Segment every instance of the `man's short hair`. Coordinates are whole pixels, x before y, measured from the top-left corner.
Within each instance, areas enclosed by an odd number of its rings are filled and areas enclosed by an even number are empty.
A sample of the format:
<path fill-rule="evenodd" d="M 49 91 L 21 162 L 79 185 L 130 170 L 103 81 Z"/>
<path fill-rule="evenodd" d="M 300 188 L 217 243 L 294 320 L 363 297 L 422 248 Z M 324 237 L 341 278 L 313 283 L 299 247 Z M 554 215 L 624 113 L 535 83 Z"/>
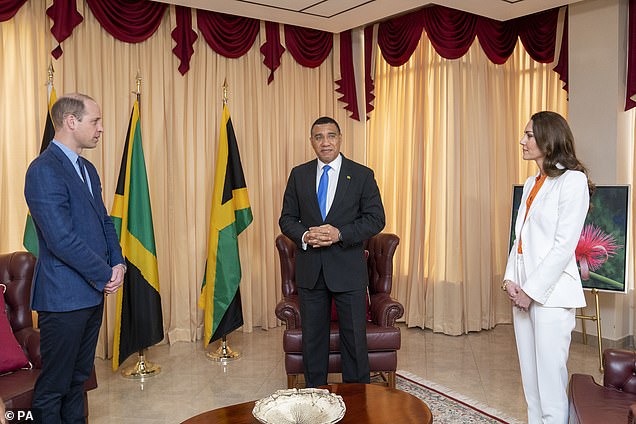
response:
<path fill-rule="evenodd" d="M 51 115 L 55 128 L 61 128 L 64 120 L 66 116 L 71 115 L 75 116 L 80 122 L 86 112 L 85 103 L 86 100 L 95 101 L 91 97 L 80 93 L 70 93 L 72 94 L 67 94 L 59 98 L 54 104 L 51 109 Z"/>
<path fill-rule="evenodd" d="M 310 129 L 310 134 L 312 133 L 313 129 L 316 125 L 333 124 L 335 125 L 340 135 L 341 131 L 340 128 L 338 124 L 333 118 L 325 116 L 322 117 L 318 118 L 312 125 Z"/>

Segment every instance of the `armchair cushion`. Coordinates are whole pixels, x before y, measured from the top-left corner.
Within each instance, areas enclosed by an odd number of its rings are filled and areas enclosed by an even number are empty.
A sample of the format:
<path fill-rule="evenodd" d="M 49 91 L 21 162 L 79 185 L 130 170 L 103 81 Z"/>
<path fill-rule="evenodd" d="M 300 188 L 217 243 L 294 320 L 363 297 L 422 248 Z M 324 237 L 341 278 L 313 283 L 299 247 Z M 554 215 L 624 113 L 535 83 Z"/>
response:
<path fill-rule="evenodd" d="M 7 316 L 7 309 L 4 298 L 4 293 L 7 287 L 3 284 L 0 284 L 0 292 L 2 292 L 2 296 L 0 296 L 0 374 L 2 374 L 24 368 L 31 368 L 31 365 L 21 346 L 14 335 Z"/>

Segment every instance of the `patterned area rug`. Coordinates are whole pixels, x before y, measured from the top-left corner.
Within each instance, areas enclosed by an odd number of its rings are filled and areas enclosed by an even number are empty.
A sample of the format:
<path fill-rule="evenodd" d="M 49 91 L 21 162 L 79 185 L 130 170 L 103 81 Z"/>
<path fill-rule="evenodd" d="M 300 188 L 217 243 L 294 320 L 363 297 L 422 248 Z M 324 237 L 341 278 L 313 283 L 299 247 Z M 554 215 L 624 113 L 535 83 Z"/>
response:
<path fill-rule="evenodd" d="M 487 406 L 471 400 L 446 388 L 425 380 L 413 374 L 402 371 L 397 371 L 397 388 L 411 394 L 424 401 L 430 409 L 433 415 L 433 423 L 438 424 L 447 424 L 470 423 L 479 424 L 502 423 L 517 424 L 521 422 Z"/>

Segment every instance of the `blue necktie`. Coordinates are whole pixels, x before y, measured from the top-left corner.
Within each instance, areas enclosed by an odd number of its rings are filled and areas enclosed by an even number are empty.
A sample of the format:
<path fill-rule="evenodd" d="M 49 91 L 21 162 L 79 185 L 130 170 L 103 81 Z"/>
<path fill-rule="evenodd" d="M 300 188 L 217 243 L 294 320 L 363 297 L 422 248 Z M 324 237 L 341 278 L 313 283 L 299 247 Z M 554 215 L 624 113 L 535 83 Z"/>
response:
<path fill-rule="evenodd" d="M 80 171 L 81 177 L 85 184 L 86 184 L 87 188 L 91 194 L 92 196 L 92 191 L 89 184 L 87 176 L 85 167 L 82 159 L 81 156 L 78 156 L 77 161 Z"/>
<path fill-rule="evenodd" d="M 325 165 L 322 170 L 323 170 L 319 183 L 317 192 L 318 202 L 322 217 L 324 222 L 327 212 L 327 193 L 329 184 L 329 180 L 328 171 L 332 168 L 328 165 Z"/>

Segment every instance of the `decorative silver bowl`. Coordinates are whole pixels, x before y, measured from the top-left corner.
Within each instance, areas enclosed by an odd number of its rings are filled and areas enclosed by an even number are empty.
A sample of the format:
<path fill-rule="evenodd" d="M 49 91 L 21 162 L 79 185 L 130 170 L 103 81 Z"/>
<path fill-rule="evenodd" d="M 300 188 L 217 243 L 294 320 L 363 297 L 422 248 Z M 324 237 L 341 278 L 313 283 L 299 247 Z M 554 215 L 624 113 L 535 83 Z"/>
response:
<path fill-rule="evenodd" d="M 256 402 L 252 412 L 253 416 L 260 422 L 266 424 L 335 424 L 343 418 L 346 410 L 344 402 L 341 396 L 332 393 L 325 389 L 287 389 L 277 391 L 273 394 Z"/>

